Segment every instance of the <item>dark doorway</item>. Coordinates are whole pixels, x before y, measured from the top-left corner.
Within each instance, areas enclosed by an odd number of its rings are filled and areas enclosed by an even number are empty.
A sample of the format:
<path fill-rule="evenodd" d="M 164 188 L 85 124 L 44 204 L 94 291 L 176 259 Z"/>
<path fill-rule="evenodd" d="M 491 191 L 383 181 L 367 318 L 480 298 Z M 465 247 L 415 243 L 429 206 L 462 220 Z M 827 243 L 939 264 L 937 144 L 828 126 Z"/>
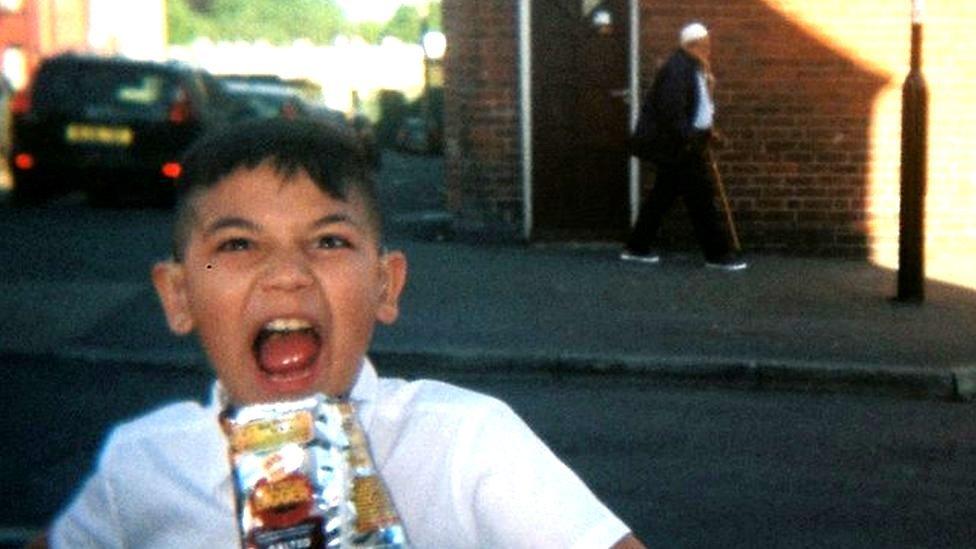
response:
<path fill-rule="evenodd" d="M 535 239 L 600 239 L 621 237 L 629 226 L 629 157 L 625 148 L 629 125 L 629 53 L 630 19 L 629 0 L 608 0 L 601 2 L 582 0 L 537 0 L 532 3 L 532 113 L 533 143 L 532 198 L 534 223 L 531 237 Z"/>

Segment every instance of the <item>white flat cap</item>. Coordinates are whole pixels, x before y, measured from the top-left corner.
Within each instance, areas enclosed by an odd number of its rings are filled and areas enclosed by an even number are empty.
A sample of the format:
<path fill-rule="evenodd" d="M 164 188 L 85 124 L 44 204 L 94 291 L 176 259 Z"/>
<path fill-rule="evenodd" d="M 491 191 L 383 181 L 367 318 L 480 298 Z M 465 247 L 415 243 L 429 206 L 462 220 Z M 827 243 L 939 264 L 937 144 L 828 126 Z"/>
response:
<path fill-rule="evenodd" d="M 680 45 L 684 46 L 686 44 L 700 40 L 708 36 L 708 30 L 703 24 L 696 22 L 684 26 L 680 33 Z"/>

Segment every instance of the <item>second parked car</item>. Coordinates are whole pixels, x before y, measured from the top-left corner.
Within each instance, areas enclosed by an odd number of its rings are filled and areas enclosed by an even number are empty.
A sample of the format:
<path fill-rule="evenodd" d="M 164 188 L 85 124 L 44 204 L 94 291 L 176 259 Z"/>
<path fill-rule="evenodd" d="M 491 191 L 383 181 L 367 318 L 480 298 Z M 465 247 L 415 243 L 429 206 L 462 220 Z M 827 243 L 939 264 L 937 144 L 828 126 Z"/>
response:
<path fill-rule="evenodd" d="M 186 147 L 205 130 L 228 121 L 229 113 L 221 87 L 209 73 L 176 63 L 139 61 L 122 58 L 67 54 L 48 59 L 42 63 L 28 88 L 15 95 L 11 102 L 12 140 L 9 161 L 12 172 L 14 201 L 33 202 L 55 194 L 76 189 L 84 190 L 93 202 L 102 203 L 136 200 L 168 201 L 172 198 L 173 184 L 181 169 L 179 159 Z"/>

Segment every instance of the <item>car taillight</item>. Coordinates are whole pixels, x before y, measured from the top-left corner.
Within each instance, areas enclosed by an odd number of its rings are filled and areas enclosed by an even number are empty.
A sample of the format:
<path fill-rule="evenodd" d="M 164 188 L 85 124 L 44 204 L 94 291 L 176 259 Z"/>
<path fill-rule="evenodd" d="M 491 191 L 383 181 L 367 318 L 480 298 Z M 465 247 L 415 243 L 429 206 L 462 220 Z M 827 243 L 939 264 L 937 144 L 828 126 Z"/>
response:
<path fill-rule="evenodd" d="M 28 113 L 31 109 L 32 104 L 30 90 L 28 88 L 16 92 L 11 98 L 9 109 L 12 115 L 23 115 Z"/>
<path fill-rule="evenodd" d="M 185 89 L 180 88 L 177 92 L 174 100 L 170 107 L 168 115 L 168 120 L 174 124 L 184 124 L 192 121 L 195 117 L 195 113 L 191 99 Z"/>
<path fill-rule="evenodd" d="M 181 165 L 177 162 L 167 162 L 162 165 L 161 170 L 162 175 L 167 178 L 172 179 L 177 179 L 180 175 L 182 171 Z"/>
<path fill-rule="evenodd" d="M 16 168 L 24 171 L 29 170 L 33 168 L 35 164 L 35 160 L 32 154 L 26 153 L 17 153 L 13 159 L 13 163 Z"/>

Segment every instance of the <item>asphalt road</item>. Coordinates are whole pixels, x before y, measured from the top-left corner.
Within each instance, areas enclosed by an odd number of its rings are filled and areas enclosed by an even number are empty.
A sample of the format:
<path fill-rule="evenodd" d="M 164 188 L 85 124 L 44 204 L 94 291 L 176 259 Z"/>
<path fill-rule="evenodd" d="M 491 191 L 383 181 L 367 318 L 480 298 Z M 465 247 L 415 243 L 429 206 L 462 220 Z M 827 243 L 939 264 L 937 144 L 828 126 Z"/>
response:
<path fill-rule="evenodd" d="M 392 370 L 389 365 L 377 365 L 389 375 L 436 377 L 498 396 L 509 403 L 651 547 L 971 547 L 976 511 L 976 428 L 970 404 L 847 395 L 724 390 L 662 386 L 615 376 L 494 375 Z M 174 399 L 204 397 L 210 378 L 204 370 L 179 370 L 127 364 L 70 362 L 42 363 L 27 357 L 3 364 L 5 381 L 0 388 L 4 416 L 2 474 L 8 497 L 0 498 L 0 533 L 14 534 L 39 528 L 61 507 L 90 467 L 105 433 L 115 422 Z"/>

